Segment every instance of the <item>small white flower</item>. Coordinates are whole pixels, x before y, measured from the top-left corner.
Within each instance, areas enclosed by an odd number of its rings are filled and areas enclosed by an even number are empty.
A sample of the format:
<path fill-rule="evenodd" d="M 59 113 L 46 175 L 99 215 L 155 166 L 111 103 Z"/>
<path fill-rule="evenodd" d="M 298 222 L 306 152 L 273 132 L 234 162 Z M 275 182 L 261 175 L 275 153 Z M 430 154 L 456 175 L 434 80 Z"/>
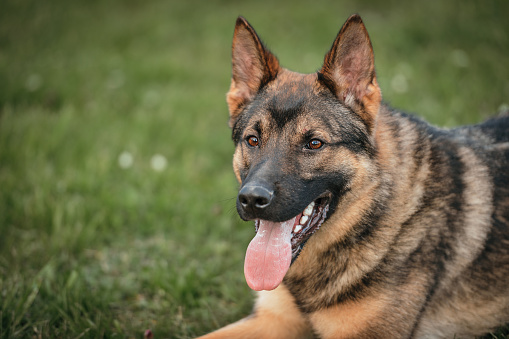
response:
<path fill-rule="evenodd" d="M 167 158 L 160 154 L 154 154 L 156 155 L 152 156 L 150 163 L 153 170 L 159 172 L 163 171 L 167 166 Z"/>
<path fill-rule="evenodd" d="M 125 151 L 121 153 L 118 158 L 118 162 L 119 166 L 123 169 L 126 169 L 132 167 L 134 160 L 132 154 L 129 152 Z"/>

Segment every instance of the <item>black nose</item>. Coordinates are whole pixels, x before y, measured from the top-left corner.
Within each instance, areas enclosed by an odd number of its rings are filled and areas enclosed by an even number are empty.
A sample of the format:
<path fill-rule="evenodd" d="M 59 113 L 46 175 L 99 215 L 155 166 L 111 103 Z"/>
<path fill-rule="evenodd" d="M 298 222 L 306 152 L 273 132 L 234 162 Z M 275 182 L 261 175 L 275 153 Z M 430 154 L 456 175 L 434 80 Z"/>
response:
<path fill-rule="evenodd" d="M 238 198 L 239 201 L 244 210 L 249 210 L 251 211 L 264 209 L 269 206 L 272 200 L 274 193 L 274 191 L 263 186 L 257 185 L 246 185 L 239 191 Z"/>

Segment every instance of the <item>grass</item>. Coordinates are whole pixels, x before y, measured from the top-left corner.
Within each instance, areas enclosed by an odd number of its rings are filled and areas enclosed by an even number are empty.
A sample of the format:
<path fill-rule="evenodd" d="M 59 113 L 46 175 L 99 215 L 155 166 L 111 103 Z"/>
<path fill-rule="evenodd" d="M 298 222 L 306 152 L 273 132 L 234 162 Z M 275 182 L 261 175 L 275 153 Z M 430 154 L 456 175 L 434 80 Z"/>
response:
<path fill-rule="evenodd" d="M 448 126 L 477 122 L 509 104 L 509 30 L 507 1 L 486 1 L 481 4 L 438 0 L 404 2 L 356 0 L 311 2 L 297 1 L 187 1 L 65 1 L 3 0 L 0 9 L 0 338 L 140 338 L 149 327 L 157 338 L 189 338 L 229 323 L 249 313 L 253 302 L 242 272 L 244 252 L 253 234 L 253 226 L 240 221 L 235 212 L 236 183 L 231 168 L 232 147 L 224 99 L 230 76 L 230 45 L 236 15 L 245 15 L 287 68 L 307 72 L 317 70 L 342 23 L 352 12 L 360 12 L 372 36 L 384 99 L 399 108 L 419 114 L 436 124 Z"/>

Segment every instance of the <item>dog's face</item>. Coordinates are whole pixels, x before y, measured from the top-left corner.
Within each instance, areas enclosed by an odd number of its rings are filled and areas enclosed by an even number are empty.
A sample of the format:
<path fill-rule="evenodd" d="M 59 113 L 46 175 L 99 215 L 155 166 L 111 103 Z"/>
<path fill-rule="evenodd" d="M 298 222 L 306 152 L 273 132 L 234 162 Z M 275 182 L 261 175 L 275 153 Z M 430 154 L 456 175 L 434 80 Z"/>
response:
<path fill-rule="evenodd" d="M 277 78 L 259 92 L 233 126 L 233 138 L 236 144 L 234 160 L 234 168 L 241 186 L 237 202 L 237 208 L 240 216 L 245 220 L 261 219 L 280 222 L 290 219 L 303 211 L 313 201 L 319 206 L 335 206 L 343 192 L 348 189 L 351 180 L 359 166 L 357 159 L 372 154 L 373 150 L 367 128 L 361 119 L 333 96 L 329 89 L 320 84 L 316 75 L 302 75 L 283 70 Z M 260 201 L 252 201 L 256 196 Z"/>
<path fill-rule="evenodd" d="M 360 180 L 369 171 L 375 151 L 373 136 L 381 95 L 375 79 L 372 48 L 363 24 L 358 16 L 352 16 L 344 25 L 333 45 L 320 72 L 306 75 L 295 73 L 280 67 L 278 61 L 263 45 L 251 26 L 242 17 L 237 20 L 233 45 L 233 73 L 231 87 L 227 97 L 230 113 L 230 124 L 236 147 L 233 164 L 240 188 L 237 200 L 237 210 L 243 220 L 254 220 L 258 234 L 248 249 L 245 272 L 250 286 L 255 289 L 271 289 L 278 285 L 291 261 L 295 260 L 305 243 L 320 226 L 328 216 L 332 215 L 344 194 L 355 187 L 354 183 Z M 268 259 L 283 261 L 272 268 L 258 267 Z"/>

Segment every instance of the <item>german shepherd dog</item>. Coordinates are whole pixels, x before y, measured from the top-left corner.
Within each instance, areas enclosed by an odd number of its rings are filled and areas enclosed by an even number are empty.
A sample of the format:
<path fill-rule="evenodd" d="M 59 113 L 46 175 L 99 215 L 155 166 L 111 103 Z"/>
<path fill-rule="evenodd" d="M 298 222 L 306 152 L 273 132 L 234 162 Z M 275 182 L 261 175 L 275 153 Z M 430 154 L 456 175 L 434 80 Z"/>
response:
<path fill-rule="evenodd" d="M 509 115 L 503 115 L 478 125 L 447 130 L 434 127 L 415 117 L 393 110 L 381 102 L 381 93 L 375 74 L 373 49 L 365 27 L 359 15 L 353 15 L 345 22 L 317 74 L 299 74 L 281 67 L 276 57 L 268 51 L 248 22 L 242 17 L 237 18 L 232 47 L 233 70 L 230 90 L 227 95 L 233 139 L 236 146 L 233 162 L 234 172 L 240 184 L 236 207 L 241 218 L 255 221 L 256 235 L 247 248 L 244 271 L 248 286 L 259 292 L 253 315 L 203 337 L 208 338 L 470 338 L 488 333 L 509 322 Z"/>

